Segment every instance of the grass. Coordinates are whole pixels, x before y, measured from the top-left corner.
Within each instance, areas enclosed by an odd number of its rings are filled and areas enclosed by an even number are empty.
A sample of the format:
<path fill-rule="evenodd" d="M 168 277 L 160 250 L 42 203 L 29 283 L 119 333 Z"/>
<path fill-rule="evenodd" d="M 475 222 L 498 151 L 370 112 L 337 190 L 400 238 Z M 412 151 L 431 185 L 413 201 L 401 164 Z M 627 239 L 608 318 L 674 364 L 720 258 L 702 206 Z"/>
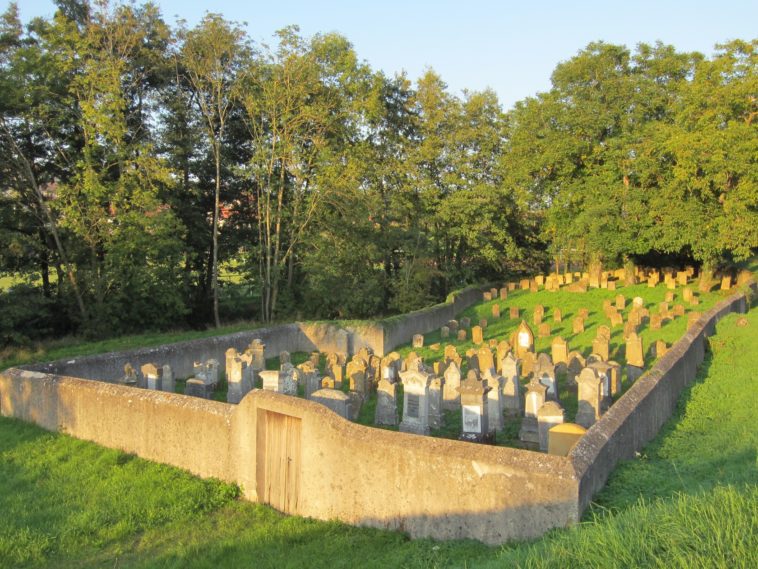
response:
<path fill-rule="evenodd" d="M 182 471 L 40 429 L 16 420 L 0 418 L 0 567 L 208 568 L 229 567 L 283 568 L 308 567 L 485 567 L 758 567 L 758 426 L 754 420 L 756 401 L 753 376 L 758 355 L 758 310 L 746 315 L 747 326 L 737 326 L 739 315 L 730 315 L 721 322 L 696 381 L 683 394 L 676 414 L 638 458 L 619 465 L 581 523 L 569 529 L 556 529 L 537 541 L 490 548 L 472 541 L 442 542 L 408 539 L 402 533 L 350 527 L 345 524 L 282 516 L 268 507 L 239 501 L 236 487 L 211 480 L 199 480 Z"/>

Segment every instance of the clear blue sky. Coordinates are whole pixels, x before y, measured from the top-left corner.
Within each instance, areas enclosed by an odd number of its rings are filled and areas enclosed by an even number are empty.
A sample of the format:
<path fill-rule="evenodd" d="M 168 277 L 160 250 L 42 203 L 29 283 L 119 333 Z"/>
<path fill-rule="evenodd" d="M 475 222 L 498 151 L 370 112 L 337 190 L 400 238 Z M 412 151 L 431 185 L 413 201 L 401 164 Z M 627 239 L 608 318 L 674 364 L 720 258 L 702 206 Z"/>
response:
<path fill-rule="evenodd" d="M 305 35 L 335 31 L 347 37 L 354 45 L 359 57 L 390 75 L 403 70 L 414 80 L 428 67 L 434 68 L 457 94 L 463 89 L 478 90 L 490 87 L 496 91 L 506 109 L 516 101 L 550 88 L 550 76 L 557 63 L 570 58 L 591 41 L 600 40 L 632 47 L 641 42 L 651 43 L 660 40 L 682 51 L 699 51 L 710 56 L 714 44 L 737 38 L 748 40 L 758 36 L 758 0 L 656 0 L 590 0 L 537 1 L 449 0 L 375 0 L 368 2 L 357 0 L 218 0 L 208 3 L 174 0 L 156 0 L 166 20 L 173 23 L 177 15 L 194 25 L 208 9 L 221 13 L 228 19 L 247 23 L 250 36 L 257 41 L 270 41 L 273 32 L 287 25 L 298 24 Z M 52 0 L 18 0 L 23 21 L 36 16 L 50 16 L 55 11 Z"/>

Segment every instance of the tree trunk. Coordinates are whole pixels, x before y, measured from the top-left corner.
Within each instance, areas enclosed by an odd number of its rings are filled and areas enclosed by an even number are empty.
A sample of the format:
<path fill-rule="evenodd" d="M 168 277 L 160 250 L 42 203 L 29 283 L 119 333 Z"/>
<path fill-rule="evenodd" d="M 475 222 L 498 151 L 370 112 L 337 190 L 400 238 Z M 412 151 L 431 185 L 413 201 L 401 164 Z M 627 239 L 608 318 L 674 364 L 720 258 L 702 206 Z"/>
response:
<path fill-rule="evenodd" d="M 214 151 L 216 176 L 214 198 L 214 207 L 212 221 L 212 285 L 213 315 L 216 328 L 221 328 L 218 305 L 218 235 L 219 213 L 220 191 L 220 142 L 216 141 Z"/>

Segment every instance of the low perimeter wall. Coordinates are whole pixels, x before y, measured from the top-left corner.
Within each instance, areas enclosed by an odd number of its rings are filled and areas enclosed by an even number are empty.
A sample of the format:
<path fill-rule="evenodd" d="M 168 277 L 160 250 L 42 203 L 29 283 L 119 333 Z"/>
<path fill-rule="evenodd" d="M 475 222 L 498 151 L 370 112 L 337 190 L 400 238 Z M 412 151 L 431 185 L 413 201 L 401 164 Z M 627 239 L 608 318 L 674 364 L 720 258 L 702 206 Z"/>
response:
<path fill-rule="evenodd" d="M 285 512 L 321 519 L 338 519 L 349 523 L 402 530 L 414 537 L 471 538 L 492 544 L 539 536 L 548 529 L 574 523 L 620 459 L 630 458 L 650 440 L 672 413 L 682 388 L 694 378 L 697 365 L 703 361 L 705 337 L 713 332 L 716 323 L 726 312 L 746 310 L 746 296 L 741 292 L 715 306 L 592 427 L 566 458 L 510 448 L 485 446 L 369 428 L 346 421 L 317 403 L 255 389 L 236 405 L 29 370 L 13 369 L 0 373 L 0 413 L 153 460 L 181 467 L 195 474 L 239 483 L 247 499 L 268 503 Z M 218 347 L 228 347 L 228 336 Z"/>

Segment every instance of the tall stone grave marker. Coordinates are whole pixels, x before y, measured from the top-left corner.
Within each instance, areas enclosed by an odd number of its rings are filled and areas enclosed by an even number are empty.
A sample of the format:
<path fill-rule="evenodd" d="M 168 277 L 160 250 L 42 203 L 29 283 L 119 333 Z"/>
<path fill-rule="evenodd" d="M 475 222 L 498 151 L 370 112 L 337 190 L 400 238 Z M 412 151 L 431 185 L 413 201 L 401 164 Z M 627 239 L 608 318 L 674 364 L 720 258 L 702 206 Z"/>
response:
<path fill-rule="evenodd" d="M 537 413 L 539 444 L 540 451 L 548 451 L 549 430 L 554 427 L 565 422 L 565 413 L 563 408 L 555 401 L 548 401 L 540 407 Z"/>
<path fill-rule="evenodd" d="M 430 431 L 429 418 L 429 389 L 432 376 L 422 371 L 411 370 L 399 373 L 404 387 L 403 416 L 400 426 L 400 431 L 424 435 L 429 435 Z"/>

